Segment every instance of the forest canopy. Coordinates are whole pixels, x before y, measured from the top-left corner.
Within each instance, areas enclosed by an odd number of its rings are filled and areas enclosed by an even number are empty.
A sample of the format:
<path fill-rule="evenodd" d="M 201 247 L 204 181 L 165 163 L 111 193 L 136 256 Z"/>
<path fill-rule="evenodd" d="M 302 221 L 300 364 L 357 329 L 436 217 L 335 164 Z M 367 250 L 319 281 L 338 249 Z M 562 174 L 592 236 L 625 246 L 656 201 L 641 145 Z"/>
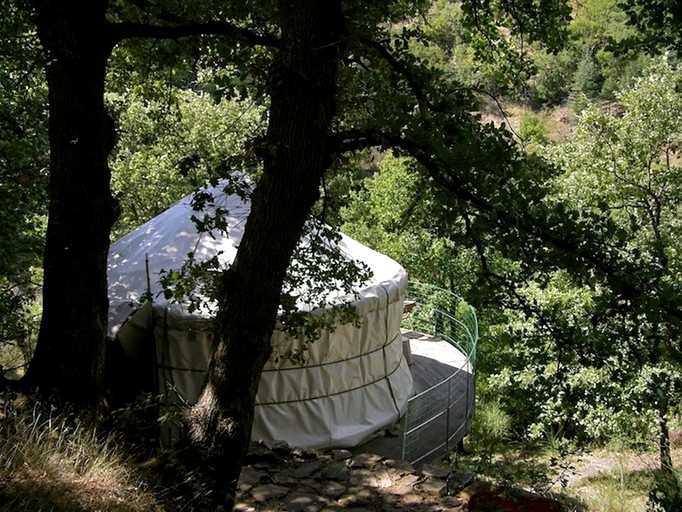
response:
<path fill-rule="evenodd" d="M 232 2 L 215 9 L 215 2 L 191 2 L 191 10 L 172 2 L 94 2 L 82 11 L 67 2 L 9 1 L 0 22 L 0 234 L 5 251 L 0 266 L 0 369 L 5 377 L 86 408 L 99 408 L 103 387 L 107 249 L 110 243 L 193 190 L 239 171 L 257 180 L 252 219 L 235 264 L 216 279 L 217 340 L 205 393 L 187 415 L 190 443 L 208 473 L 238 474 L 250 432 L 254 387 L 271 347 L 266 343 L 277 319 L 290 256 L 308 218 L 316 217 L 403 263 L 412 278 L 451 290 L 477 308 L 481 329 L 479 399 L 497 405 L 510 419 L 511 435 L 519 439 L 559 437 L 582 443 L 604 443 L 617 437 L 633 445 L 658 445 L 661 467 L 671 469 L 669 429 L 680 422 L 682 289 L 680 233 L 682 171 L 679 164 L 682 71 L 679 67 L 680 11 L 677 2 L 591 0 L 586 2 L 396 1 L 373 6 L 362 2 Z M 237 445 L 239 455 L 227 465 L 219 456 Z M 216 502 L 231 503 L 233 488 L 217 494 Z M 244 361 L 245 373 L 238 373 L 229 361 Z"/>

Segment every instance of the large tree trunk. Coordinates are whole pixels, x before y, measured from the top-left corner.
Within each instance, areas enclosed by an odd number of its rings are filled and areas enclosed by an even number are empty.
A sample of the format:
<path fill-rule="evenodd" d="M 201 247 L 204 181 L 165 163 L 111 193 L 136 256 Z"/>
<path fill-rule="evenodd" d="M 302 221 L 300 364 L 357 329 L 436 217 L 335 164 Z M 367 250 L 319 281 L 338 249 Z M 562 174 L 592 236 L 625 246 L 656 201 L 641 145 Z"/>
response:
<path fill-rule="evenodd" d="M 101 392 L 107 312 L 106 263 L 111 227 L 117 216 L 117 205 L 110 192 L 110 172 L 106 159 L 114 144 L 114 128 L 104 109 L 104 86 L 107 61 L 111 52 L 105 19 L 106 1 L 75 2 L 46 0 L 35 0 L 36 24 L 48 61 L 46 72 L 49 90 L 50 190 L 49 216 L 44 261 L 43 316 L 34 357 L 24 381 L 64 401 L 90 407 L 98 402 Z"/>
<path fill-rule="evenodd" d="M 231 511 L 237 481 L 250 438 L 256 392 L 263 367 L 271 352 L 270 341 L 276 319 L 282 285 L 290 259 L 311 209 L 319 194 L 320 179 L 329 164 L 327 142 L 336 102 L 336 76 L 339 59 L 342 18 L 339 0 L 295 0 L 278 2 L 281 17 L 282 43 L 271 77 L 271 107 L 264 162 L 264 174 L 252 198 L 251 212 L 239 250 L 231 268 L 222 277 L 216 331 L 216 341 L 204 390 L 189 415 L 190 442 L 200 458 L 200 466 L 206 476 L 213 481 L 216 494 L 212 502 Z"/>

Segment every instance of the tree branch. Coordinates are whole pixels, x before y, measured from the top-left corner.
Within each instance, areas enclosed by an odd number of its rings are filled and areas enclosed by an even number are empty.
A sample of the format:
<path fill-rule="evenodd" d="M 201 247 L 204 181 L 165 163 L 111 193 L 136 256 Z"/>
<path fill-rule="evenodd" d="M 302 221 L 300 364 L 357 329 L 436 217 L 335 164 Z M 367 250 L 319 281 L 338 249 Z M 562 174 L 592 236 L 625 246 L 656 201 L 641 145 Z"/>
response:
<path fill-rule="evenodd" d="M 380 43 L 376 41 L 368 39 L 361 39 L 362 44 L 376 51 L 390 66 L 390 67 L 405 79 L 421 107 L 429 110 L 436 111 L 434 104 L 429 100 L 424 91 L 420 86 L 417 79 L 411 70 L 385 47 Z"/>
<path fill-rule="evenodd" d="M 276 36 L 269 34 L 259 34 L 226 21 L 216 21 L 201 23 L 191 23 L 180 25 L 158 25 L 124 22 L 110 24 L 110 42 L 115 45 L 127 39 L 143 38 L 156 39 L 175 39 L 206 35 L 215 35 L 226 36 L 235 41 L 254 46 L 263 46 L 277 48 L 280 42 Z"/>
<path fill-rule="evenodd" d="M 495 227 L 502 232 L 507 232 L 512 228 L 524 234 L 526 240 L 536 240 L 547 246 L 553 247 L 563 253 L 573 255 L 580 263 L 603 274 L 614 291 L 621 296 L 645 296 L 649 294 L 648 288 L 649 283 L 643 282 L 635 268 L 629 268 L 623 260 L 604 250 L 600 241 L 586 237 L 579 231 L 561 231 L 550 225 L 544 225 L 546 220 L 527 216 L 511 215 L 506 209 L 501 209 L 484 197 L 469 183 L 434 158 L 432 148 L 401 135 L 371 129 L 338 133 L 335 148 L 340 152 L 347 152 L 370 146 L 396 149 L 403 151 L 411 156 L 424 167 L 436 183 L 453 194 L 459 200 L 467 203 L 485 214 Z M 661 303 L 661 309 L 674 318 L 682 319 L 682 310 L 674 303 Z"/>

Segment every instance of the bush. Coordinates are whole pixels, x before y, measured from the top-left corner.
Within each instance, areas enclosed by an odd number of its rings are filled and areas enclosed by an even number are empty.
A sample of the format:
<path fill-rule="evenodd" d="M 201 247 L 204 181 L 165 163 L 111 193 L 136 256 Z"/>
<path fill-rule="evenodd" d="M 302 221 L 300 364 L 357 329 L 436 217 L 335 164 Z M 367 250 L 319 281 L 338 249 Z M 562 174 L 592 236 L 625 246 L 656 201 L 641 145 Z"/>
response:
<path fill-rule="evenodd" d="M 682 510 L 682 488 L 678 479 L 675 474 L 670 474 L 659 478 L 652 489 L 649 493 L 649 500 L 647 506 L 647 512 L 677 512 Z"/>
<path fill-rule="evenodd" d="M 519 136 L 522 141 L 527 147 L 531 147 L 537 145 L 545 144 L 549 142 L 548 131 L 540 117 L 532 113 L 527 112 L 523 114 L 520 123 L 519 132 Z"/>
<path fill-rule="evenodd" d="M 509 437 L 511 429 L 511 420 L 509 416 L 502 408 L 498 399 L 487 401 L 479 401 L 471 430 L 469 434 L 469 438 L 472 444 L 485 450 L 493 450 Z"/>

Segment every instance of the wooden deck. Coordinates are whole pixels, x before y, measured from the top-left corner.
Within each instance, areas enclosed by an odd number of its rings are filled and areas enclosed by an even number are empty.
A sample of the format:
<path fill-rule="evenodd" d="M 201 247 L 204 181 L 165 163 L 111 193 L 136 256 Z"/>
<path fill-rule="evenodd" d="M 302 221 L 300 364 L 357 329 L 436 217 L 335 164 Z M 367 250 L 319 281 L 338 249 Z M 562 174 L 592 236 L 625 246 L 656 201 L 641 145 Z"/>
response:
<path fill-rule="evenodd" d="M 456 395 L 465 395 L 474 380 L 474 370 L 464 354 L 444 340 L 408 330 L 402 334 L 409 340 L 412 362 L 411 367 L 414 384 L 414 397 L 450 379 L 451 390 Z M 396 459 L 401 458 L 403 447 L 404 416 L 398 423 L 380 431 L 366 442 L 351 450 L 356 453 L 369 452 Z M 468 420 L 466 412 L 474 400 L 456 400 L 449 420 L 464 431 Z M 430 439 L 430 434 L 425 432 L 419 441 L 427 446 L 431 443 L 434 447 L 442 442 L 442 435 L 434 435 L 434 439 Z M 411 417 L 420 414 L 419 408 L 424 407 L 415 400 L 414 407 L 410 413 Z M 434 460 L 438 456 L 428 458 Z M 453 379 L 453 373 L 458 375 Z"/>
<path fill-rule="evenodd" d="M 404 331 L 403 336 L 410 340 L 410 345 L 413 362 L 411 366 L 414 384 L 414 394 L 416 395 L 449 378 L 459 368 L 465 368 L 471 373 L 466 356 L 446 341 L 427 335 L 411 331 Z"/>

